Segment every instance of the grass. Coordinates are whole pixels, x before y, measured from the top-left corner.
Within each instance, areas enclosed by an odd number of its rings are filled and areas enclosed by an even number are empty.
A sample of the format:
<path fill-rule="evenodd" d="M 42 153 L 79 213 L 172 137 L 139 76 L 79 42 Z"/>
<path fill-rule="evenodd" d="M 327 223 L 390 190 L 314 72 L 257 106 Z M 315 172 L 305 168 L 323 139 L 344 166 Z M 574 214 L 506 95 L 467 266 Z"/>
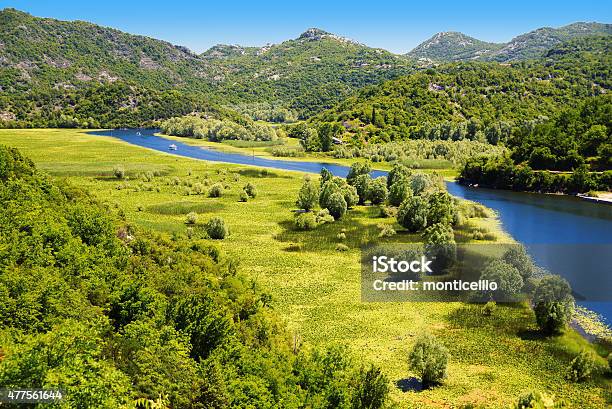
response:
<path fill-rule="evenodd" d="M 233 233 L 219 244 L 228 255 L 238 260 L 240 269 L 273 295 L 273 307 L 284 319 L 291 333 L 297 335 L 311 347 L 337 343 L 347 344 L 359 357 L 380 364 L 392 383 L 392 398 L 402 408 L 423 407 L 446 408 L 472 404 L 505 409 L 527 390 L 535 389 L 565 400 L 574 408 L 603 408 L 610 404 L 610 379 L 600 376 L 586 382 L 575 384 L 564 380 L 565 368 L 581 348 L 593 348 L 572 329 L 557 337 L 541 338 L 537 332 L 533 315 L 526 305 L 499 305 L 491 317 L 481 315 L 480 306 L 458 303 L 370 303 L 360 301 L 360 245 L 378 239 L 378 224 L 395 222 L 379 217 L 378 208 L 363 206 L 351 211 L 345 219 L 310 232 L 298 232 L 293 229 L 294 203 L 303 175 L 297 172 L 261 170 L 253 167 L 213 163 L 178 157 L 129 145 L 111 138 L 88 135 L 78 130 L 1 130 L 0 143 L 18 147 L 42 168 L 88 189 L 113 207 L 122 209 L 128 220 L 165 233 L 186 234 L 185 214 L 192 211 L 199 213 L 199 226 L 215 215 L 222 216 Z M 450 351 L 449 378 L 439 387 L 419 392 L 397 388 L 414 375 L 408 370 L 407 355 L 417 335 L 424 331 L 435 333 Z M 225 183 L 227 187 L 222 198 L 209 198 L 206 194 L 185 196 L 185 188 L 204 181 Z M 239 203 L 240 190 L 249 181 L 258 189 L 257 198 Z M 493 217 L 477 217 L 470 220 L 500 234 L 499 226 Z M 131 179 L 120 182 L 109 175 L 115 165 L 123 165 Z M 388 239 L 394 242 L 419 240 L 394 224 L 398 234 Z M 136 174 L 148 170 L 162 173 L 149 182 L 134 180 Z M 348 251 L 336 251 L 336 245 L 341 242 L 348 246 Z M 336 236 L 343 230 L 347 239 L 341 240 Z M 180 178 L 180 185 L 173 184 L 174 178 Z"/>

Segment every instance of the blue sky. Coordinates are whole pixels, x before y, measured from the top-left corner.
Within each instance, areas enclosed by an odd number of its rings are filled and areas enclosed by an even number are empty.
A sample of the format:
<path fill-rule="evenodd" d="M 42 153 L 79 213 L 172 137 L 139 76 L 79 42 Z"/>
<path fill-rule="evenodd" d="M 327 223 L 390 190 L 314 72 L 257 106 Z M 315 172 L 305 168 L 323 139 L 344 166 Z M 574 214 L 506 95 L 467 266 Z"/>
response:
<path fill-rule="evenodd" d="M 107 0 L 101 1 L 73 0 L 38 1 L 0 0 L 0 8 L 13 7 L 35 15 L 66 20 L 84 20 L 136 34 L 146 35 L 186 46 L 197 52 L 201 52 L 218 43 L 249 45 L 260 45 L 279 42 L 296 37 L 308 27 L 318 27 L 353 39 L 368 45 L 404 53 L 439 31 L 459 31 L 486 41 L 504 42 L 519 34 L 544 26 L 558 26 L 577 21 L 612 22 L 612 2 L 583 0 L 578 1 L 498 0 L 464 2 L 443 0 L 407 1 L 339 1 L 301 0 L 271 1 L 154 1 Z"/>

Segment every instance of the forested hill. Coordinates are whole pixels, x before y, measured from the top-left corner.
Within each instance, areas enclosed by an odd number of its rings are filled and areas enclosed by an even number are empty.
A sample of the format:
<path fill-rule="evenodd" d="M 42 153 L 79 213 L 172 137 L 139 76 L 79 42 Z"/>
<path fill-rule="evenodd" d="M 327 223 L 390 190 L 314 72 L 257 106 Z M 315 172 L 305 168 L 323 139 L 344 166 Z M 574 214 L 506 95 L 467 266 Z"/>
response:
<path fill-rule="evenodd" d="M 507 64 L 472 62 L 453 63 L 425 70 L 379 85 L 366 88 L 335 107 L 313 118 L 313 122 L 343 122 L 349 132 L 369 138 L 376 135 L 384 140 L 411 137 L 463 139 L 468 132 L 469 120 L 480 125 L 471 125 L 474 131 L 494 124 L 490 129 L 497 129 L 494 143 L 499 136 L 499 129 L 508 129 L 515 122 L 541 120 L 543 116 L 552 116 L 561 109 L 578 105 L 582 99 L 606 93 L 612 88 L 611 78 L 612 56 L 609 52 L 612 36 L 595 36 L 588 38 L 572 40 L 549 51 L 549 55 L 544 60 Z M 453 123 L 458 126 L 451 130 Z"/>
<path fill-rule="evenodd" d="M 564 42 L 577 38 L 600 34 L 612 34 L 612 24 L 578 22 L 558 28 L 545 27 L 517 36 L 507 43 L 488 43 L 468 36 L 464 34 L 455 32 L 439 33 L 419 45 L 406 55 L 410 57 L 444 62 L 475 60 L 504 62 L 539 58 L 545 55 L 548 50 Z"/>
<path fill-rule="evenodd" d="M 14 9 L 3 9 L 0 15 L 0 126 L 131 126 L 199 110 L 213 103 L 224 104 L 274 102 L 304 117 L 328 108 L 360 87 L 399 76 L 409 70 L 408 60 L 379 49 L 374 49 L 318 29 L 310 29 L 297 38 L 277 45 L 260 47 L 217 46 L 199 56 L 185 48 L 151 38 L 123 33 L 117 30 L 79 21 L 70 22 L 36 17 Z"/>
<path fill-rule="evenodd" d="M 295 111 L 301 117 L 306 117 L 332 105 L 352 93 L 355 89 L 397 77 L 410 71 L 411 64 L 404 58 L 381 49 L 371 48 L 349 39 L 315 28 L 306 31 L 296 38 L 279 44 L 260 47 L 244 47 L 224 45 L 218 45 L 203 53 L 202 57 L 211 63 L 222 74 L 216 79 L 225 85 L 219 89 L 230 102 L 286 101 L 289 108 Z"/>

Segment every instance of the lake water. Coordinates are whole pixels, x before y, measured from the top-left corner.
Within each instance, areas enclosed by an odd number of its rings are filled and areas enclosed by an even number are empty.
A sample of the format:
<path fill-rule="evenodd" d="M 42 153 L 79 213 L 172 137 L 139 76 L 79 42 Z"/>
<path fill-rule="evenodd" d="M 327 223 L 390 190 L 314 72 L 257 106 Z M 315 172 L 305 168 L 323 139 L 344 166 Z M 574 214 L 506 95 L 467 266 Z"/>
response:
<path fill-rule="evenodd" d="M 518 241 L 525 244 L 538 265 L 563 276 L 570 282 L 581 304 L 602 315 L 608 322 L 612 322 L 612 206 L 587 202 L 574 197 L 547 195 L 465 187 L 449 181 L 447 186 L 450 193 L 458 197 L 481 203 L 497 212 L 504 229 Z M 346 177 L 349 167 L 322 162 L 311 162 L 270 159 L 233 153 L 226 153 L 212 149 L 193 146 L 154 135 L 155 130 L 139 129 L 91 132 L 92 134 L 115 137 L 132 144 L 176 155 L 204 160 L 314 173 L 318 173 L 325 167 L 335 175 Z M 385 171 L 373 171 L 373 177 L 387 175 Z M 168 150 L 171 143 L 178 147 L 175 151 Z"/>

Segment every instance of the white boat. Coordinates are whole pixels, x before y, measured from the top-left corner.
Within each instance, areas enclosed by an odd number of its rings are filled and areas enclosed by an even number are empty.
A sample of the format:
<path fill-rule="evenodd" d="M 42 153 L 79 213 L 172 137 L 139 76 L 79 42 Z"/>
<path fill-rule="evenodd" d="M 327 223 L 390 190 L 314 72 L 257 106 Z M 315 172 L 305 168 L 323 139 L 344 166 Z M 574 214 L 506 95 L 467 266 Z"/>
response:
<path fill-rule="evenodd" d="M 171 150 L 176 151 L 178 149 L 176 145 L 174 144 L 170 144 L 172 145 L 169 145 L 168 149 Z"/>

